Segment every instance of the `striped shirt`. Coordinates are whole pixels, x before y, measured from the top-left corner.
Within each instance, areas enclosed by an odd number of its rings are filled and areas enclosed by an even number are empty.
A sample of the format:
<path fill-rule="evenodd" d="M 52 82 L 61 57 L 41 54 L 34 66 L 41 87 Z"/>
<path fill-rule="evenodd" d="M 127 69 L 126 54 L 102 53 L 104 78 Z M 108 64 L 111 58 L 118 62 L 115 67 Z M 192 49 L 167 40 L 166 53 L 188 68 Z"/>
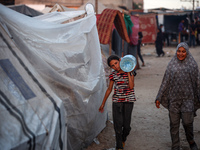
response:
<path fill-rule="evenodd" d="M 134 89 L 135 88 L 131 89 L 130 90 L 128 83 L 129 83 L 128 76 L 127 72 L 121 73 L 116 72 L 118 71 L 113 71 L 112 74 L 109 75 L 109 79 L 113 81 L 114 81 L 114 90 L 113 99 L 112 97 L 113 102 L 132 102 L 136 101 Z"/>

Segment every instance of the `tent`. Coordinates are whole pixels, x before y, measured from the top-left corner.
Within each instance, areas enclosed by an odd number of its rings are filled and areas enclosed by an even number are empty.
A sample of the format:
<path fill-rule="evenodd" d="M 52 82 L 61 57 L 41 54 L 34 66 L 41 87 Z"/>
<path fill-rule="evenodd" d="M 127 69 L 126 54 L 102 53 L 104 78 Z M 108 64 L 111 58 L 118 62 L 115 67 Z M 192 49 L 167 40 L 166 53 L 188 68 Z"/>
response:
<path fill-rule="evenodd" d="M 36 149 L 55 149 L 59 150 L 63 149 L 67 149 L 67 136 L 66 132 L 67 130 L 65 117 L 66 113 L 63 102 L 49 87 L 44 81 L 27 59 L 15 45 L 10 37 L 2 27 L 1 23 L 0 30 L 0 79 L 0 125 L 0 149 L 5 150 L 11 149 L 15 150 Z"/>
<path fill-rule="evenodd" d="M 14 5 L 8 6 L 9 8 L 14 10 L 18 12 L 26 15 L 32 17 L 38 16 L 44 14 L 31 8 L 26 5 L 21 4 L 23 5 L 21 5 Z"/>
<path fill-rule="evenodd" d="M 4 86 L 4 91 L 9 97 L 31 103 L 30 108 L 24 104 L 18 115 L 22 118 L 21 124 L 26 127 L 21 129 L 19 125 L 12 122 L 13 120 L 11 113 L 1 114 L 0 131 L 1 129 L 0 140 L 0 147 L 9 146 L 9 149 L 23 149 L 20 144 L 23 143 L 33 146 L 31 140 L 34 139 L 35 147 L 41 146 L 41 149 L 58 149 L 79 150 L 87 147 L 106 125 L 107 115 L 106 107 L 104 113 L 99 113 L 98 109 L 102 101 L 102 95 L 104 95 L 106 88 L 106 83 L 102 60 L 99 40 L 96 25 L 96 18 L 94 14 L 87 15 L 85 17 L 69 23 L 61 23 L 65 20 L 63 18 L 69 19 L 69 12 L 55 12 L 36 17 L 29 17 L 14 11 L 0 4 L 0 26 L 7 32 L 7 37 L 13 46 L 12 54 L 9 50 L 11 46 L 3 44 L 6 49 L 1 49 L 1 60 L 7 59 L 9 67 L 13 65 L 16 70 L 11 78 L 18 78 L 23 79 L 27 86 L 23 86 L 23 90 L 28 91 L 30 95 L 29 100 L 24 100 L 23 96 L 15 96 L 15 89 Z M 18 106 L 22 106 L 21 102 L 15 103 L 14 101 L 11 107 L 7 108 L 0 104 L 0 109 L 2 113 L 8 110 L 18 111 L 14 109 Z M 3 81 L 7 82 L 7 77 L 2 69 L 3 63 L 0 68 L 2 77 L 0 83 L 2 88 Z M 73 17 L 76 17 L 83 14 L 83 11 L 77 11 Z M 35 103 L 31 100 L 35 101 L 34 95 L 39 95 L 38 99 Z M 6 36 L 1 32 L 3 40 Z M 23 131 L 30 129 L 28 133 Z M 41 84 L 36 84 L 37 80 Z M 11 121 L 13 126 L 9 125 Z M 32 75 L 28 72 L 35 73 Z M 26 137 L 22 136 L 26 133 Z M 4 97 L 4 102 L 7 100 Z M 59 115 L 58 110 L 61 111 Z M 25 67 L 21 67 L 25 64 Z"/>

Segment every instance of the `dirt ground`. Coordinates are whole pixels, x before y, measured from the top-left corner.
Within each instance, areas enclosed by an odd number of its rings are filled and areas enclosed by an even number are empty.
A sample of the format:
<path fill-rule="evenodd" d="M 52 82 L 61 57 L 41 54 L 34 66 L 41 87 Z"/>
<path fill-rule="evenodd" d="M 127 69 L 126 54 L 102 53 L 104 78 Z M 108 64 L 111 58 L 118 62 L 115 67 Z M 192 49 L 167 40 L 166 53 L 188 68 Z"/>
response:
<path fill-rule="evenodd" d="M 168 111 L 164 108 L 157 109 L 154 102 L 162 80 L 166 67 L 168 63 L 174 55 L 176 47 L 176 45 L 168 47 L 164 47 L 165 55 L 164 57 L 156 57 L 155 46 L 153 45 L 144 45 L 141 50 L 145 62 L 145 66 L 137 70 L 137 75 L 135 78 L 135 92 L 137 100 L 134 105 L 134 108 L 132 114 L 131 131 L 126 142 L 124 149 L 127 150 L 171 150 L 171 141 L 169 129 L 169 122 Z M 107 101 L 108 111 L 108 119 L 106 127 L 97 137 L 95 142 L 94 142 L 85 150 L 115 150 L 115 135 L 113 127 L 112 118 L 112 105 L 111 95 Z M 194 126 L 194 134 L 196 142 L 200 149 L 200 109 L 197 112 L 197 117 L 195 117 Z M 189 150 L 189 146 L 186 140 L 183 128 L 181 123 L 180 128 L 180 134 L 181 146 L 182 150 Z M 194 48 L 190 48 L 190 51 L 197 62 L 200 69 L 200 47 L 196 47 Z M 141 62 L 139 59 L 139 65 Z"/>

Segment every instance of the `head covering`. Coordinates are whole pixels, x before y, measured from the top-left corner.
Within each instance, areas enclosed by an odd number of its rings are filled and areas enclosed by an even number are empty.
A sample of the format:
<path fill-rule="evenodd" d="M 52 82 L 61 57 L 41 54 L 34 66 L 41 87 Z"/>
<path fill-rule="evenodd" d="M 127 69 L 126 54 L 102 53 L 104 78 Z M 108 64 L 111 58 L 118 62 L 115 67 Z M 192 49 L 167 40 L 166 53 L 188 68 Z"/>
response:
<path fill-rule="evenodd" d="M 183 42 L 177 45 L 175 56 L 174 54 L 174 56 L 169 63 L 165 72 L 159 91 L 157 95 L 156 100 L 159 100 L 164 107 L 172 111 L 178 111 L 176 107 L 177 107 L 177 104 L 180 104 L 180 106 L 186 101 L 191 103 L 191 107 L 196 107 L 194 108 L 182 108 L 185 109 L 193 109 L 195 112 L 200 106 L 200 75 L 197 64 L 193 57 L 189 51 L 189 47 L 188 47 L 187 43 Z M 176 54 L 179 47 L 184 47 L 186 51 L 187 55 L 185 59 L 184 60 L 180 60 L 178 59 Z M 173 106 L 176 102 L 176 106 L 174 108 Z"/>
<path fill-rule="evenodd" d="M 186 48 L 185 49 L 188 54 L 189 52 L 189 47 L 187 43 L 183 42 L 182 42 L 180 43 L 179 43 L 176 49 L 176 53 L 177 51 L 180 47 Z"/>

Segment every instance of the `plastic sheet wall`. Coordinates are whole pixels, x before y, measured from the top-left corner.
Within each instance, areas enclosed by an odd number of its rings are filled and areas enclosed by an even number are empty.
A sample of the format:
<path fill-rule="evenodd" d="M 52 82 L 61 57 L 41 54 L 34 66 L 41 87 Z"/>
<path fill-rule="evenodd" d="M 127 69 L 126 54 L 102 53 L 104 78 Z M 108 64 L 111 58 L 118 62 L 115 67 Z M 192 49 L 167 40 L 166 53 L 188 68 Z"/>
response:
<path fill-rule="evenodd" d="M 67 137 L 66 116 L 64 105 L 61 99 L 56 96 L 56 95 L 49 87 L 40 76 L 29 62 L 14 44 L 12 40 L 1 26 L 0 27 L 0 94 L 0 149 L 5 150 L 24 150 L 28 149 L 32 150 L 39 149 L 47 150 L 52 149 L 60 150 L 67 149 Z"/>
<path fill-rule="evenodd" d="M 93 140 L 102 130 L 105 127 L 107 118 L 107 110 L 102 114 L 97 111 L 99 107 L 106 89 L 106 83 L 101 54 L 100 45 L 96 25 L 96 18 L 94 14 L 88 16 L 70 23 L 62 24 L 62 23 L 65 18 L 70 19 L 68 12 L 59 12 L 51 13 L 50 17 L 46 16 L 33 18 L 20 14 L 0 5 L 0 21 L 2 26 L 8 31 L 16 45 L 20 49 L 22 53 L 33 67 L 33 68 L 44 80 L 56 96 L 60 98 L 64 104 L 67 115 L 65 119 L 67 130 L 67 150 L 79 150 L 89 145 Z M 71 12 L 74 16 L 82 14 L 83 11 L 78 12 Z"/>

